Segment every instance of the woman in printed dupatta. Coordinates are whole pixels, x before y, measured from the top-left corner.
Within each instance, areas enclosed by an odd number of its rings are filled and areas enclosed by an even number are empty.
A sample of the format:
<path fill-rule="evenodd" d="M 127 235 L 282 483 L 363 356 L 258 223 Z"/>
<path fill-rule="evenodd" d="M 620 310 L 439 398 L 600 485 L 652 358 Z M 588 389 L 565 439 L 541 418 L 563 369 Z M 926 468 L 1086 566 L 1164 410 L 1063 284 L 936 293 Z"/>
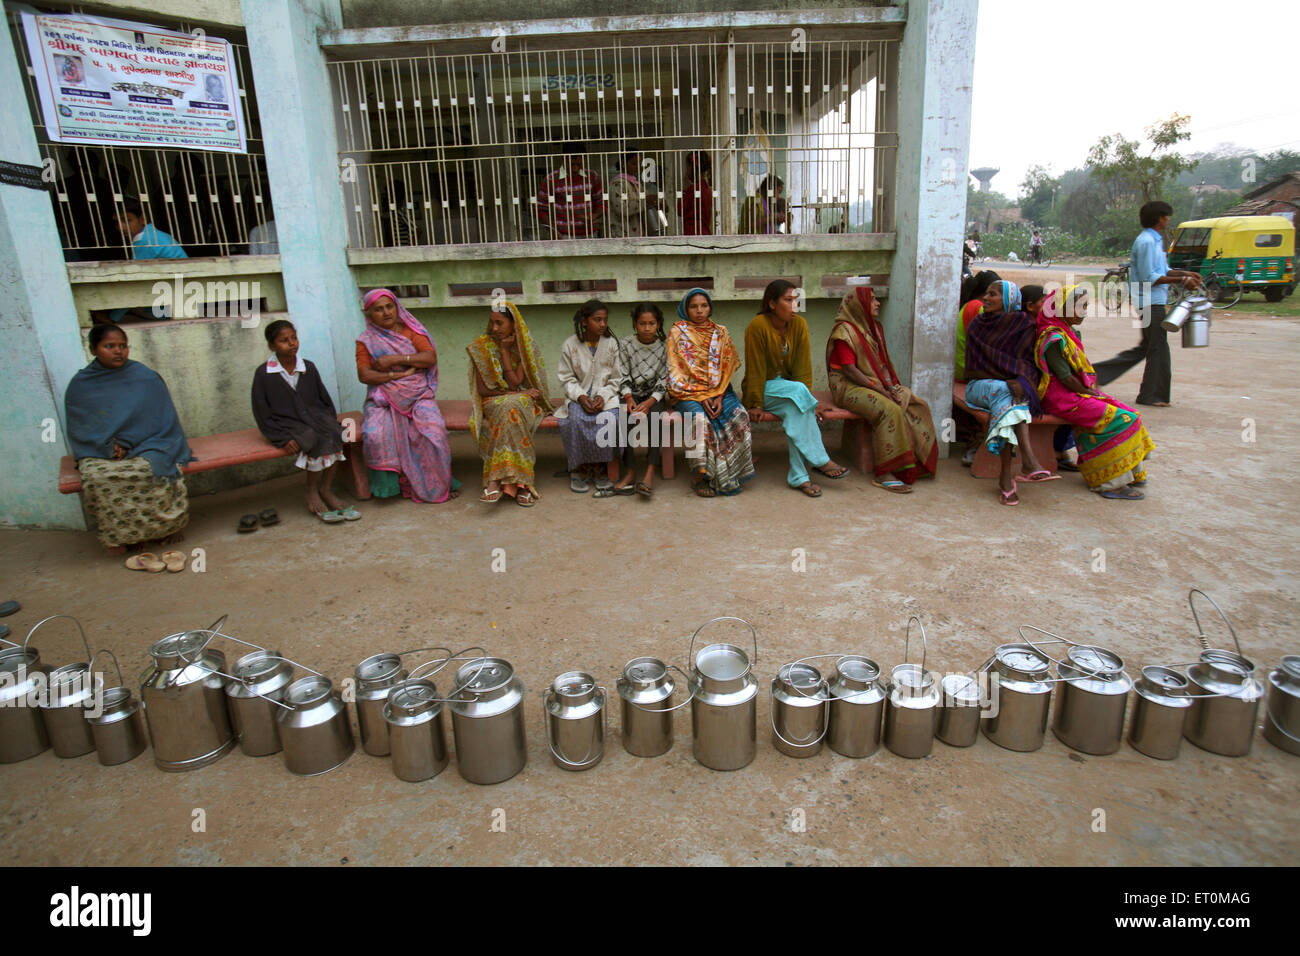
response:
<path fill-rule="evenodd" d="M 442 502 L 455 495 L 459 483 L 452 478 L 448 432 L 435 398 L 438 381 L 436 349 L 424 327 L 401 304 L 395 294 L 386 289 L 374 289 L 361 300 L 367 326 L 356 340 L 357 379 L 369 387 L 364 405 L 363 442 L 373 496 L 390 497 L 400 494 L 417 502 Z"/>
<path fill-rule="evenodd" d="M 1001 504 L 1018 506 L 1017 483 L 1054 480 L 1060 477 L 1043 468 L 1035 456 L 1029 439 L 1028 425 L 1033 416 L 1041 414 L 1038 386 L 1041 376 L 1032 356 L 1037 332 L 1034 319 L 1021 310 L 1021 293 L 1014 283 L 1002 280 L 992 284 L 985 293 L 982 312 L 972 322 L 968 330 L 966 348 L 966 401 L 969 406 L 987 411 L 990 419 L 985 442 L 990 451 L 1001 456 L 999 487 Z M 1023 460 L 1021 472 L 1013 475 L 1011 449 L 1017 443 Z"/>
<path fill-rule="evenodd" d="M 1037 392 L 1045 412 L 1072 423 L 1078 454 L 1078 468 L 1090 489 L 1106 498 L 1141 501 L 1147 478 L 1143 460 L 1155 448 L 1137 411 L 1096 388 L 1097 378 L 1074 327 L 1082 323 L 1087 309 L 1087 290 L 1072 286 L 1049 297 L 1038 314 L 1035 360 L 1042 375 Z"/>
<path fill-rule="evenodd" d="M 682 418 L 693 416 L 686 426 L 688 461 L 703 460 L 693 466 L 692 488 L 699 497 L 737 494 L 754 474 L 749 417 L 730 384 L 740 365 L 740 357 L 725 326 L 711 321 L 712 303 L 709 294 L 699 287 L 688 291 L 676 309 L 681 320 L 673 324 L 667 340 L 668 392 Z M 695 442 L 703 434 L 702 448 Z"/>
<path fill-rule="evenodd" d="M 884 330 L 878 319 L 880 304 L 870 287 L 862 286 L 843 296 L 827 346 L 828 376 L 835 402 L 866 419 L 871 425 L 875 474 L 872 485 L 896 493 L 910 493 L 916 478 L 934 475 L 937 466 L 938 444 L 930 410 L 924 401 L 902 385 L 888 354 Z"/>
<path fill-rule="evenodd" d="M 823 491 L 809 479 L 810 466 L 828 478 L 843 478 L 848 469 L 833 462 L 824 446 L 819 426 L 824 410 L 811 391 L 812 379 L 810 336 L 805 318 L 794 311 L 798 296 L 795 284 L 779 278 L 768 284 L 764 292 L 762 310 L 751 322 L 745 332 L 745 373 L 742 385 L 742 402 L 750 411 L 751 420 L 760 420 L 763 411 L 776 416 L 781 422 L 787 438 L 789 465 L 787 484 L 811 497 L 819 497 Z"/>
<path fill-rule="evenodd" d="M 114 325 L 93 325 L 88 338 L 94 360 L 74 376 L 64 395 L 69 444 L 81 476 L 85 509 L 96 520 L 98 540 L 112 553 L 122 553 L 126 547 L 148 541 L 179 540 L 188 520 L 188 498 L 181 470 L 193 457 L 165 382 L 156 372 L 130 358 L 126 332 Z"/>
<path fill-rule="evenodd" d="M 521 314 L 511 302 L 505 302 L 505 310 L 490 313 L 487 331 L 466 347 L 470 360 L 469 385 L 474 404 L 470 427 L 477 440 L 483 463 L 484 491 L 479 500 L 493 503 L 508 495 L 520 506 L 531 507 L 540 496 L 534 485 L 536 451 L 533 440 L 535 430 L 553 406 L 547 396 L 545 369 Z"/>

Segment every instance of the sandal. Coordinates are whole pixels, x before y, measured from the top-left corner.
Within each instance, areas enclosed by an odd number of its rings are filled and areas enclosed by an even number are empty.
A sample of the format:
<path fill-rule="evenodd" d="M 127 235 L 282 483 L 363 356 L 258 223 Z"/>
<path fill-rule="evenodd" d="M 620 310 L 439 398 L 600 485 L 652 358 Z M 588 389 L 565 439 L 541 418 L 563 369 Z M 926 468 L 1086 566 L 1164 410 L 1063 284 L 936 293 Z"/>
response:
<path fill-rule="evenodd" d="M 345 521 L 353 521 L 360 520 L 362 516 L 360 512 L 353 506 L 350 505 L 345 508 L 337 511 Z"/>
<path fill-rule="evenodd" d="M 1079 466 L 1074 462 L 1068 459 L 1058 459 L 1057 464 L 1057 471 L 1074 472 L 1079 472 L 1080 470 Z"/>
<path fill-rule="evenodd" d="M 653 495 L 653 487 L 643 482 L 637 482 L 634 492 L 639 495 L 650 499 Z"/>
<path fill-rule="evenodd" d="M 873 486 L 895 493 L 902 494 L 908 494 L 912 492 L 912 486 L 908 485 L 901 481 L 894 479 L 884 481 L 876 480 L 872 481 Z"/>
<path fill-rule="evenodd" d="M 4 617 L 9 616 L 17 612 L 21 607 L 18 601 L 11 600 L 0 604 L 0 617 Z"/>
<path fill-rule="evenodd" d="M 570 478 L 569 487 L 572 492 L 581 494 L 586 493 L 590 490 L 590 483 L 580 475 L 576 473 L 570 473 Z"/>
<path fill-rule="evenodd" d="M 1014 481 L 1019 482 L 1033 482 L 1031 483 L 1043 482 L 1060 479 L 1060 474 L 1053 474 L 1045 469 L 1040 469 L 1030 473 L 1018 473 L 1014 475 Z"/>
<path fill-rule="evenodd" d="M 814 469 L 829 479 L 838 479 L 844 477 L 848 472 L 848 468 L 831 461 L 824 466 Z M 839 470 L 836 471 L 828 471 L 827 469 L 833 467 Z"/>
<path fill-rule="evenodd" d="M 337 510 L 324 511 L 318 515 L 321 520 L 327 524 L 342 523 L 345 519 L 342 514 Z"/>
<path fill-rule="evenodd" d="M 820 488 L 811 482 L 807 482 L 799 486 L 792 486 L 797 490 L 812 498 L 816 498 L 821 496 L 822 492 Z"/>
<path fill-rule="evenodd" d="M 499 501 L 503 494 L 500 488 L 490 491 L 485 487 L 479 499 L 481 502 L 492 503 Z"/>
<path fill-rule="evenodd" d="M 161 558 L 167 571 L 174 573 L 183 571 L 186 563 L 186 556 L 183 552 L 173 550 L 162 553 Z"/>
<path fill-rule="evenodd" d="M 240 533 L 246 533 L 256 531 L 258 527 L 258 516 L 253 514 L 242 515 L 239 521 L 237 531 Z"/>
<path fill-rule="evenodd" d="M 716 492 L 709 484 L 706 474 L 702 473 L 698 473 L 690 486 L 696 495 L 703 498 L 712 498 L 716 496 Z"/>
<path fill-rule="evenodd" d="M 536 496 L 528 490 L 520 490 L 515 497 L 516 503 L 522 507 L 532 507 L 536 502 Z"/>
<path fill-rule="evenodd" d="M 273 508 L 269 508 L 261 511 L 258 517 L 262 526 L 265 527 L 271 526 L 279 523 L 278 512 Z"/>
<path fill-rule="evenodd" d="M 622 493 L 618 491 L 612 488 L 597 488 L 593 495 L 594 498 L 612 498 Z"/>
<path fill-rule="evenodd" d="M 140 570 L 157 573 L 166 569 L 167 565 L 152 553 L 146 552 L 128 557 L 124 563 L 127 568 L 133 570 Z"/>
<path fill-rule="evenodd" d="M 1000 503 L 1009 506 L 1016 506 L 1020 503 L 1018 497 L 1016 490 L 1014 488 L 1010 491 L 1004 491 L 999 488 Z"/>
<path fill-rule="evenodd" d="M 1134 489 L 1130 487 L 1124 487 L 1126 488 L 1099 492 L 1100 496 L 1107 499 L 1126 500 L 1142 500 L 1146 497 L 1143 492 Z"/>

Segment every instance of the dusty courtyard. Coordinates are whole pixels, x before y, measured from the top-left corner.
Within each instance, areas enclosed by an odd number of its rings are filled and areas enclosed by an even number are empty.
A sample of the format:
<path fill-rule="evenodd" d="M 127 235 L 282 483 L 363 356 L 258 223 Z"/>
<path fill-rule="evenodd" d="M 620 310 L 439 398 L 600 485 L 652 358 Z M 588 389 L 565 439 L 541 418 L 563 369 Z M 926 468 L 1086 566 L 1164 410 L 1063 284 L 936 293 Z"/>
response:
<path fill-rule="evenodd" d="M 63 612 L 81 619 L 93 646 L 113 649 L 135 690 L 152 641 L 230 613 L 229 634 L 277 649 L 341 681 L 365 655 L 425 645 L 480 645 L 512 662 L 527 685 L 528 767 L 509 782 L 485 788 L 464 782 L 454 765 L 424 784 L 397 781 L 385 760 L 358 752 L 338 770 L 310 779 L 288 774 L 280 757 L 247 758 L 238 751 L 195 773 L 160 773 L 148 752 L 127 765 L 103 768 L 93 755 L 62 761 L 49 752 L 1 769 L 0 852 L 15 864 L 900 864 L 1285 864 L 1300 853 L 1300 761 L 1257 736 L 1250 756 L 1227 759 L 1184 744 L 1177 761 L 1153 761 L 1125 745 L 1111 757 L 1083 757 L 1049 735 L 1041 751 L 1014 754 L 982 738 L 968 750 L 936 744 L 929 758 L 908 761 L 882 749 L 862 761 L 830 753 L 796 761 L 772 748 L 767 686 L 780 663 L 815 653 L 866 653 L 887 669 L 902 660 L 906 618 L 920 614 L 929 635 L 928 667 L 941 672 L 973 669 L 1024 623 L 1116 649 L 1134 674 L 1145 664 L 1193 660 L 1198 649 L 1186 592 L 1197 585 L 1219 600 L 1262 673 L 1299 648 L 1296 380 L 1300 375 L 1300 320 L 1219 317 L 1208 350 L 1174 350 L 1174 408 L 1148 410 L 1147 425 L 1157 445 L 1145 502 L 1105 501 L 1087 493 L 1078 475 L 1022 490 L 1020 508 L 999 507 L 993 481 L 973 479 L 953 457 L 910 497 L 885 494 L 854 473 L 811 501 L 784 487 L 784 439 L 770 432 L 758 436 L 759 477 L 736 499 L 696 500 L 682 477 L 660 485 L 654 500 L 581 498 L 547 476 L 536 509 L 476 502 L 478 462 L 467 435 L 454 436 L 455 470 L 468 495 L 447 505 L 365 502 L 362 522 L 327 527 L 302 511 L 300 477 L 194 499 L 185 549 L 204 549 L 205 571 L 153 575 L 125 570 L 86 533 L 8 531 L 0 535 L 3 599 L 18 598 L 24 610 L 7 620 L 19 640 L 40 617 Z M 586 669 L 610 689 L 627 659 L 650 654 L 684 666 L 690 631 L 718 614 L 746 617 L 759 629 L 758 759 L 740 772 L 714 773 L 692 759 L 689 709 L 677 713 L 675 748 L 659 759 L 632 758 L 619 745 L 616 714 L 602 764 L 578 774 L 554 766 L 544 742 L 540 691 L 562 670 Z M 1094 361 L 1128 346 L 1138 335 L 1120 320 L 1091 319 L 1083 328 Z M 49 624 L 33 640 L 48 663 L 81 659 L 73 628 Z M 239 515 L 276 506 L 281 525 L 237 536 Z M 541 476 L 561 467 L 558 438 L 542 438 Z M 1202 619 L 1215 647 L 1231 640 L 1209 607 Z M 1109 388 L 1131 402 L 1138 371 Z M 740 641 L 743 633 L 718 627 L 705 636 Z M 505 571 L 493 571 L 493 549 L 504 549 Z"/>

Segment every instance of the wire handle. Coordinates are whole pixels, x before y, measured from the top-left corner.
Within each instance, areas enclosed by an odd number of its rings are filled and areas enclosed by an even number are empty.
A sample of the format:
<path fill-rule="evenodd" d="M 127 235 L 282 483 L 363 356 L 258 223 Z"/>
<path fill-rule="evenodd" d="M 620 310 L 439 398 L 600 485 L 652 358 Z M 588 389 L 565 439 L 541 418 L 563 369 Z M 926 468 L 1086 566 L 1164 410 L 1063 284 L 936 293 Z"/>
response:
<path fill-rule="evenodd" d="M 920 628 L 923 645 L 923 657 L 921 665 L 921 670 L 924 674 L 926 670 L 925 666 L 928 647 L 924 626 L 919 616 L 913 615 L 908 619 L 907 629 L 905 633 L 905 648 L 904 663 L 908 663 L 910 636 L 910 628 L 913 621 L 916 621 Z"/>
<path fill-rule="evenodd" d="M 829 725 L 828 714 L 830 701 L 828 697 L 823 702 L 822 731 L 816 740 L 805 744 L 792 742 L 786 739 L 777 728 L 775 722 L 774 694 L 769 686 L 769 716 L 773 731 L 782 742 L 793 748 L 800 749 L 805 749 L 816 746 L 822 742 L 828 730 Z M 819 687 L 827 683 L 824 678 L 819 683 Z"/>
<path fill-rule="evenodd" d="M 62 614 L 57 614 L 48 617 L 40 621 L 32 627 L 22 645 L 22 648 L 26 651 L 31 637 L 38 628 L 50 621 L 60 618 L 66 618 L 73 621 L 76 625 L 82 638 L 87 655 L 88 663 L 93 656 L 83 628 L 78 619 L 70 615 Z"/>
<path fill-rule="evenodd" d="M 697 696 L 697 689 L 689 675 L 678 666 L 671 664 L 664 664 L 665 668 L 675 670 L 683 677 L 690 692 L 686 700 L 681 703 L 668 708 L 650 708 L 636 703 L 624 697 L 622 699 L 632 706 L 645 712 L 658 714 L 674 712 L 688 705 Z"/>
<path fill-rule="evenodd" d="M 1105 680 L 1103 676 L 1104 661 L 1101 668 L 1091 670 L 1082 665 L 1072 662 L 1068 663 L 1054 657 L 1041 649 L 1045 645 L 1055 643 L 1061 643 L 1076 647 L 1082 647 L 1098 650 L 1097 646 L 1084 644 L 1060 637 L 1034 625 L 1020 625 L 1018 630 L 1022 638 L 1032 647 L 1057 666 L 1057 677 L 1041 681 L 1040 683 L 1051 683 L 1070 682 L 1079 678 L 1068 678 L 1060 676 L 1060 667 L 1068 667 L 1080 671 L 1084 677 L 1101 677 Z M 1023 633 L 1025 628 L 1030 628 L 1050 636 L 1054 640 L 1042 642 L 1036 642 L 1029 639 Z"/>
<path fill-rule="evenodd" d="M 592 739 L 586 755 L 578 762 L 569 761 L 555 751 L 552 741 L 550 722 L 550 714 L 548 703 L 554 688 L 548 687 L 541 692 L 544 708 L 544 731 L 548 748 L 555 759 L 564 765 L 577 769 L 585 769 L 594 764 L 596 758 L 592 758 L 592 752 L 597 746 L 597 730 L 603 727 L 604 735 L 608 736 L 608 695 L 604 685 L 598 685 L 601 715 L 601 721 L 593 722 Z"/>
<path fill-rule="evenodd" d="M 410 672 L 407 678 L 390 688 L 389 699 L 397 691 L 409 685 L 414 685 L 436 674 L 453 660 L 467 660 L 480 662 L 478 669 L 459 686 L 453 685 L 448 698 L 426 697 L 422 699 L 428 702 L 450 704 L 464 702 L 455 696 L 475 681 L 486 666 L 489 659 L 484 648 L 480 646 L 472 646 L 455 653 L 448 650 L 449 656 L 445 659 L 434 658 L 419 665 Z M 464 657 L 464 652 L 470 650 L 483 651 L 481 655 L 470 657 Z M 419 674 L 422 667 L 434 666 L 428 674 Z M 447 648 L 428 648 L 442 650 Z"/>
<path fill-rule="evenodd" d="M 756 666 L 758 662 L 757 632 L 753 625 L 741 618 L 730 616 L 724 616 L 715 618 L 698 627 L 692 636 L 688 650 L 688 663 L 694 668 L 693 647 L 694 641 L 701 631 L 715 623 L 726 621 L 730 621 L 744 624 L 751 632 L 754 649 L 754 657 L 750 667 Z"/>
<path fill-rule="evenodd" d="M 1202 630 L 1194 603 L 1194 595 L 1199 594 L 1211 603 L 1226 624 L 1236 646 L 1238 655 L 1244 657 L 1235 630 L 1227 616 L 1215 601 L 1207 594 L 1198 588 L 1193 588 L 1189 591 L 1188 600 L 1198 632 L 1198 638 L 1203 650 L 1211 650 L 1210 646 Z"/>
<path fill-rule="evenodd" d="M 100 654 L 107 654 L 112 658 L 117 674 L 119 682 L 119 686 L 125 686 L 119 663 L 115 655 L 112 651 L 106 648 L 103 648 L 95 652 L 91 658 L 88 667 L 88 671 L 93 682 L 94 676 L 94 663 Z"/>

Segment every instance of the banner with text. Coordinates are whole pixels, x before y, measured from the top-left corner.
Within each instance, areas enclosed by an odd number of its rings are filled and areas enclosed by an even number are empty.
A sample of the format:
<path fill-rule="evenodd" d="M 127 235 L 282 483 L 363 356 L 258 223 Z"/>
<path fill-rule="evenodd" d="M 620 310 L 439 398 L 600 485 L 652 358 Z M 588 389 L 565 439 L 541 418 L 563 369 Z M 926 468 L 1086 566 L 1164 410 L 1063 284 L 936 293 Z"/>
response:
<path fill-rule="evenodd" d="M 247 152 L 232 46 L 227 40 L 166 30 L 149 25 L 78 14 L 22 14 L 23 25 L 49 139 L 69 143 L 192 148 L 226 152 Z"/>

